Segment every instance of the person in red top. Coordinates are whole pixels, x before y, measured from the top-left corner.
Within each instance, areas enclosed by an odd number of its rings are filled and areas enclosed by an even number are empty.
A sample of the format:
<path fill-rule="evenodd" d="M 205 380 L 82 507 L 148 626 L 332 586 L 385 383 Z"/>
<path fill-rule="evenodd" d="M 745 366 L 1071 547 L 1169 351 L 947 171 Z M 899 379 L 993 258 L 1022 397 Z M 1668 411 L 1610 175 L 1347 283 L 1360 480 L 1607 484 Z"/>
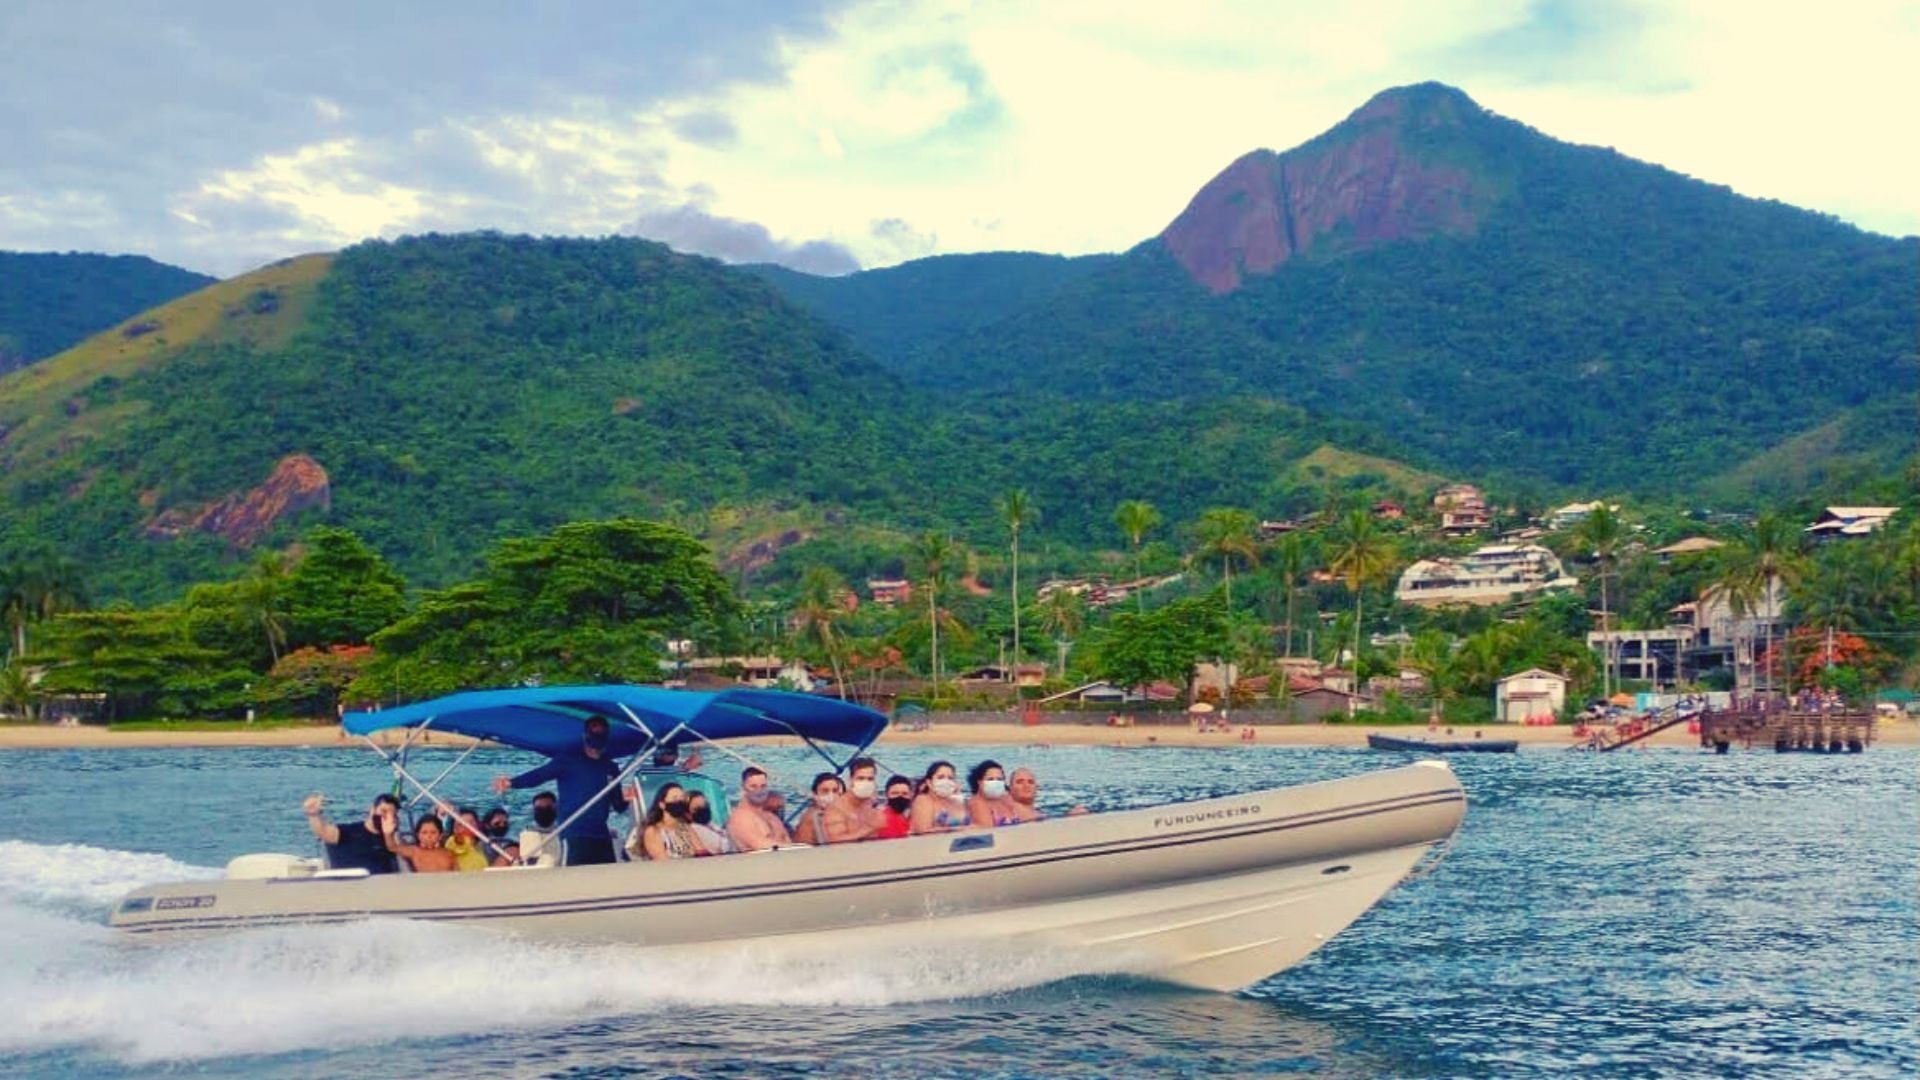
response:
<path fill-rule="evenodd" d="M 913 803 L 914 783 L 906 777 L 897 775 L 890 778 L 885 789 L 885 802 L 881 809 L 881 825 L 872 835 L 872 839 L 885 839 L 904 838 L 912 832 L 910 815 Z"/>

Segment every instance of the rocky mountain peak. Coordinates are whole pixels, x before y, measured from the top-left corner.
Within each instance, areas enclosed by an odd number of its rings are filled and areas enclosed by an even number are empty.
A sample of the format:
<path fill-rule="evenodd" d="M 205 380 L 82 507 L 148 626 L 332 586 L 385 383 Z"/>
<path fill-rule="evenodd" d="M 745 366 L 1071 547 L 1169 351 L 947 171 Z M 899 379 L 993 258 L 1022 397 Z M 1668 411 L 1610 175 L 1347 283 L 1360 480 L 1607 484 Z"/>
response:
<path fill-rule="evenodd" d="M 1486 114 L 1466 94 L 1435 82 L 1382 91 L 1330 131 L 1284 154 L 1261 149 L 1241 157 L 1208 183 L 1160 236 L 1167 249 L 1194 279 L 1218 294 L 1238 289 L 1247 275 L 1268 274 L 1290 260 L 1311 255 L 1335 255 L 1400 240 L 1472 232 L 1494 197 L 1491 188 L 1450 155 L 1434 154 L 1433 144 Z"/>

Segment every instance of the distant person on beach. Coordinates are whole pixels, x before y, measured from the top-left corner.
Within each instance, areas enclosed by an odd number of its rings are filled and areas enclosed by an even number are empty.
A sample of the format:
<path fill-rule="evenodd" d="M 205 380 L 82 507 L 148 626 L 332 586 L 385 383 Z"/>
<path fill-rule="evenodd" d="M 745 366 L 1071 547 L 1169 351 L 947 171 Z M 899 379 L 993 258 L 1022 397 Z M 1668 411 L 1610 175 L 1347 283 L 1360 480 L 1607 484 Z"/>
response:
<path fill-rule="evenodd" d="M 794 842 L 783 820 L 770 809 L 774 799 L 765 770 L 750 766 L 742 771 L 742 797 L 731 810 L 727 824 L 728 833 L 736 849 L 743 852 L 765 850 Z"/>
<path fill-rule="evenodd" d="M 558 816 L 563 826 L 560 836 L 562 865 L 571 866 L 615 863 L 615 848 L 607 825 L 610 813 L 627 809 L 627 799 L 613 782 L 622 770 L 608 752 L 611 741 L 607 719 L 595 715 L 584 722 L 580 750 L 551 757 L 547 763 L 513 777 L 499 776 L 494 779 L 494 790 L 500 794 L 511 788 L 530 788 L 554 780 L 558 789 Z"/>
<path fill-rule="evenodd" d="M 997 761 L 986 760 L 979 763 L 969 772 L 968 781 L 971 794 L 967 802 L 970 824 L 982 828 L 1019 824 L 1021 819 L 1008 794 L 1008 785 L 1004 769 Z"/>
<path fill-rule="evenodd" d="M 307 797 L 302 806 L 313 835 L 325 846 L 327 868 L 338 870 L 362 869 L 371 874 L 396 872 L 397 867 L 393 854 L 386 849 L 382 837 L 382 817 L 398 814 L 398 799 L 390 794 L 382 794 L 373 799 L 364 821 L 333 824 L 323 819 L 324 797 L 316 793 Z"/>
<path fill-rule="evenodd" d="M 955 767 L 948 761 L 936 761 L 928 767 L 912 810 L 912 833 L 917 834 L 937 833 L 970 827 L 971 817 L 966 805 L 959 797 L 959 785 Z"/>
<path fill-rule="evenodd" d="M 383 816 L 381 820 L 384 843 L 389 851 L 405 860 L 415 873 L 452 872 L 458 870 L 456 856 L 443 846 L 444 828 L 438 816 L 428 814 L 419 818 L 414 826 L 415 842 L 410 844 L 399 843 L 395 816 Z"/>
<path fill-rule="evenodd" d="M 905 838 L 911 834 L 911 814 L 914 801 L 914 782 L 907 777 L 895 774 L 886 784 L 884 803 L 880 810 L 881 824 L 873 839 Z"/>
<path fill-rule="evenodd" d="M 870 757 L 857 757 L 848 764 L 848 781 L 844 795 L 828 808 L 824 822 L 828 839 L 835 844 L 873 839 L 885 823 L 877 782 L 877 763 Z"/>

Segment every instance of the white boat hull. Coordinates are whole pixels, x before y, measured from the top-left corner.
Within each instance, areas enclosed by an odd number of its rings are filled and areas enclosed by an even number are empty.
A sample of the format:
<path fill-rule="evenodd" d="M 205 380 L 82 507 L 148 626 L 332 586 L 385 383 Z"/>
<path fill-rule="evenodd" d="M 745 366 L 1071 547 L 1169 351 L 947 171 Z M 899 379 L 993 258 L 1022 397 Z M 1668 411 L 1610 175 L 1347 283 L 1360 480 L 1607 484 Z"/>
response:
<path fill-rule="evenodd" d="M 120 902 L 112 924 L 143 937 L 391 916 L 476 923 L 544 939 L 626 943 L 671 950 L 744 942 L 804 951 L 893 944 L 1010 946 L 1085 957 L 1084 971 L 1132 974 L 1210 990 L 1234 990 L 1286 969 L 1350 924 L 1393 888 L 1433 845 L 1450 837 L 1464 817 L 1465 795 L 1444 763 L 1427 762 L 1352 778 L 1196 802 L 1052 820 L 1018 827 L 656 864 L 329 879 L 228 880 L 148 886 Z"/>

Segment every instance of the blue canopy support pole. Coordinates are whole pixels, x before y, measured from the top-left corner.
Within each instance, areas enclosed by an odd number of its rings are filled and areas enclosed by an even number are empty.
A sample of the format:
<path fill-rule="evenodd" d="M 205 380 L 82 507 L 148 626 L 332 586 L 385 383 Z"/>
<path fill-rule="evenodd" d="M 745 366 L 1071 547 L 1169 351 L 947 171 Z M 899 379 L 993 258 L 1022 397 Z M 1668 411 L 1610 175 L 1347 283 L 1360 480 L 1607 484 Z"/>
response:
<path fill-rule="evenodd" d="M 458 758 L 444 769 L 409 801 L 408 805 L 411 806 L 419 802 L 424 798 L 429 798 L 432 790 L 480 747 L 481 743 L 477 738 L 468 749 L 460 754 Z"/>
<path fill-rule="evenodd" d="M 362 736 L 369 746 L 392 767 L 397 775 L 412 785 L 432 802 L 436 809 L 441 810 L 449 817 L 457 821 L 457 809 L 431 793 L 427 785 L 422 785 L 420 781 L 409 772 L 403 762 L 394 757 L 390 757 L 370 736 Z M 506 857 L 506 852 L 489 837 L 483 834 L 477 837 L 500 857 Z"/>

